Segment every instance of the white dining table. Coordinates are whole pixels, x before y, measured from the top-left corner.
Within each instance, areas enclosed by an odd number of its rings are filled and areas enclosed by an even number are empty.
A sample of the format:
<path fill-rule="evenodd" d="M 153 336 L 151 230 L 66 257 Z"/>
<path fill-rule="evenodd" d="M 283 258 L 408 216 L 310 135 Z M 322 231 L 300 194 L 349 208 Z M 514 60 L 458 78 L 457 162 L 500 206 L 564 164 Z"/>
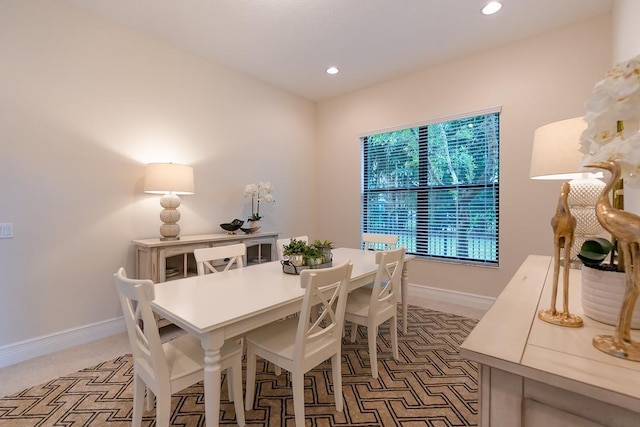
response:
<path fill-rule="evenodd" d="M 219 426 L 221 368 L 220 363 L 220 349 L 225 341 L 300 311 L 305 290 L 300 285 L 299 275 L 284 273 L 280 262 L 275 261 L 220 273 L 197 276 L 155 284 L 155 298 L 151 305 L 155 312 L 200 339 L 204 352 L 204 380 L 206 427 Z M 375 252 L 348 248 L 333 248 L 333 265 L 338 265 L 349 259 L 353 265 L 352 274 L 349 287 L 350 291 L 372 282 L 376 273 Z M 403 310 L 403 321 L 406 326 L 406 261 L 402 277 L 404 284 L 401 290 Z"/>

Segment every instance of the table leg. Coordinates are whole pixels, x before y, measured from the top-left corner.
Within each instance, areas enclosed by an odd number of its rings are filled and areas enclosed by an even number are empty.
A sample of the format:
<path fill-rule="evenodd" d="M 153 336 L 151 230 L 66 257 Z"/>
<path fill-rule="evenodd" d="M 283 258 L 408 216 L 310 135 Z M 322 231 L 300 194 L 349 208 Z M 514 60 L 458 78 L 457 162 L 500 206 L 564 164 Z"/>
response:
<path fill-rule="evenodd" d="M 201 343 L 204 350 L 204 383 L 205 405 L 205 417 L 206 427 L 219 427 L 220 397 L 221 399 L 221 359 L 220 350 L 225 340 L 220 335 L 216 336 L 212 335 L 206 335 L 201 338 Z"/>
<path fill-rule="evenodd" d="M 402 306 L 403 328 L 403 333 L 406 334 L 407 332 L 408 305 L 408 278 L 407 265 L 408 264 L 404 263 L 402 271 L 401 280 L 401 294 Z"/>

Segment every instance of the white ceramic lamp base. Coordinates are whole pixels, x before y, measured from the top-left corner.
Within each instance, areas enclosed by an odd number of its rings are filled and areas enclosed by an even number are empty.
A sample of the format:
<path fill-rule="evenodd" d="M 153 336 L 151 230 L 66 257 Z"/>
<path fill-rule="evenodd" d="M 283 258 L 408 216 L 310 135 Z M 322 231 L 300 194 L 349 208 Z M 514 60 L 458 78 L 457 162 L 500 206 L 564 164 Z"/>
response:
<path fill-rule="evenodd" d="M 179 240 L 180 227 L 177 223 L 181 217 L 180 213 L 177 209 L 180 205 L 181 202 L 179 197 L 174 194 L 170 193 L 162 196 L 160 200 L 160 204 L 164 208 L 160 213 L 160 218 L 163 223 L 160 228 L 160 232 L 161 236 L 160 240 L 164 241 L 175 240 Z"/>

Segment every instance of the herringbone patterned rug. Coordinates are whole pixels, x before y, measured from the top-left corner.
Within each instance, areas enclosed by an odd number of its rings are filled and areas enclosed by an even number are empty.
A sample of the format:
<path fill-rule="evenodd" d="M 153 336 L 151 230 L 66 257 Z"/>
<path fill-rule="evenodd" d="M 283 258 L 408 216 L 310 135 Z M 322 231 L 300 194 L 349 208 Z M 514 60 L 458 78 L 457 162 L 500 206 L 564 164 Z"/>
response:
<path fill-rule="evenodd" d="M 439 427 L 476 425 L 478 408 L 477 387 L 477 365 L 458 356 L 459 345 L 476 324 L 474 320 L 411 306 L 409 312 L 409 329 L 407 335 L 399 334 L 400 361 L 393 360 L 387 326 L 380 328 L 378 342 L 379 380 L 371 378 L 365 328 L 359 328 L 358 340 L 352 345 L 347 338 L 343 342 L 342 361 L 344 412 L 337 412 L 334 405 L 330 363 L 326 362 L 308 373 L 305 378 L 305 401 L 306 425 L 319 427 L 330 426 L 428 426 Z M 0 427 L 63 426 L 129 426 L 131 422 L 132 400 L 132 366 L 130 354 L 0 399 Z M 253 426 L 294 426 L 293 402 L 287 374 L 275 376 L 272 364 L 267 370 L 259 359 L 256 393 L 253 410 L 246 412 L 247 424 Z M 172 401 L 172 426 L 204 426 L 203 387 L 201 383 L 174 395 Z M 220 425 L 235 425 L 234 405 L 227 401 L 226 382 L 223 386 Z M 143 426 L 155 426 L 155 410 L 144 414 Z"/>

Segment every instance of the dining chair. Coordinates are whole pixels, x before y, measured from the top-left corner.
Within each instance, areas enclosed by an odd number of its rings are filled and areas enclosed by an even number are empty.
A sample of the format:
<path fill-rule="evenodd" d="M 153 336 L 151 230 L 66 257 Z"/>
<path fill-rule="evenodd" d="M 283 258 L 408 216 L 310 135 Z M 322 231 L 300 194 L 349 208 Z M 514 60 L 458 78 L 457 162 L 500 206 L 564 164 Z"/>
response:
<path fill-rule="evenodd" d="M 278 259 L 281 260 L 283 259 L 284 255 L 283 256 L 284 247 L 290 243 L 292 239 L 294 239 L 298 241 L 302 241 L 306 243 L 308 243 L 308 236 L 296 236 L 298 237 L 289 238 L 285 238 L 277 239 L 276 244 L 277 251 L 278 255 Z"/>
<path fill-rule="evenodd" d="M 364 244 L 364 250 L 391 250 L 396 249 L 398 241 L 398 235 L 385 234 L 371 233 L 363 233 L 362 237 Z"/>
<path fill-rule="evenodd" d="M 304 374 L 331 357 L 335 404 L 338 411 L 343 411 L 341 364 L 341 344 L 344 313 L 352 267 L 349 260 L 337 266 L 324 269 L 311 269 L 303 270 L 300 275 L 300 286 L 306 289 L 298 318 L 290 317 L 259 328 L 247 335 L 247 364 L 245 406 L 247 410 L 252 410 L 255 390 L 256 360 L 258 356 L 275 364 L 290 372 L 293 394 L 295 421 L 296 427 L 305 427 L 304 394 Z M 321 309 L 318 316 L 312 316 L 312 309 L 318 303 Z"/>
<path fill-rule="evenodd" d="M 230 270 L 235 263 L 236 268 L 243 268 L 243 258 L 246 254 L 246 245 L 243 243 L 196 249 L 194 249 L 194 257 L 196 261 L 198 275 L 201 276 L 207 274 L 220 272 L 215 267 L 216 261 L 221 261 L 226 262 L 223 271 Z M 240 337 L 236 340 L 242 349 L 242 353 L 244 353 L 244 338 Z M 232 383 L 228 381 L 228 390 L 229 396 L 232 396 Z"/>
<path fill-rule="evenodd" d="M 236 244 L 196 249 L 194 251 L 194 256 L 196 263 L 198 275 L 202 275 L 210 273 L 216 273 L 219 271 L 214 264 L 215 261 L 222 261 L 227 262 L 221 270 L 226 271 L 230 269 L 235 265 L 236 268 L 243 268 L 244 264 L 243 261 L 246 255 L 246 245 L 243 243 Z M 223 266 L 221 264 L 219 268 Z"/>
<path fill-rule="evenodd" d="M 371 370 L 373 378 L 378 378 L 377 352 L 377 338 L 379 325 L 390 320 L 390 329 L 393 356 L 396 361 L 399 357 L 398 352 L 397 325 L 397 298 L 399 291 L 405 252 L 405 247 L 389 251 L 380 251 L 376 253 L 376 263 L 378 267 L 372 289 L 362 288 L 356 289 L 349 294 L 345 312 L 345 322 L 352 322 L 351 337 L 351 342 L 355 342 L 357 334 L 358 325 L 367 326 L 367 333 Z"/>
<path fill-rule="evenodd" d="M 162 344 L 156 321 L 150 304 L 155 298 L 154 283 L 150 280 L 137 280 L 127 278 L 125 268 L 119 268 L 114 277 L 123 311 L 132 352 L 134 372 L 134 388 L 132 426 L 137 427 L 141 426 L 145 385 L 149 397 L 148 402 L 153 400 L 151 393 L 156 396 L 156 426 L 163 427 L 169 426 L 171 414 L 171 395 L 204 379 L 204 352 L 198 339 L 191 335 L 185 334 Z M 245 426 L 245 421 L 242 394 L 242 347 L 236 341 L 229 341 L 224 344 L 221 350 L 220 368 L 227 371 L 227 381 L 233 381 L 232 392 L 228 398 L 234 402 L 237 422 L 241 426 Z"/>

